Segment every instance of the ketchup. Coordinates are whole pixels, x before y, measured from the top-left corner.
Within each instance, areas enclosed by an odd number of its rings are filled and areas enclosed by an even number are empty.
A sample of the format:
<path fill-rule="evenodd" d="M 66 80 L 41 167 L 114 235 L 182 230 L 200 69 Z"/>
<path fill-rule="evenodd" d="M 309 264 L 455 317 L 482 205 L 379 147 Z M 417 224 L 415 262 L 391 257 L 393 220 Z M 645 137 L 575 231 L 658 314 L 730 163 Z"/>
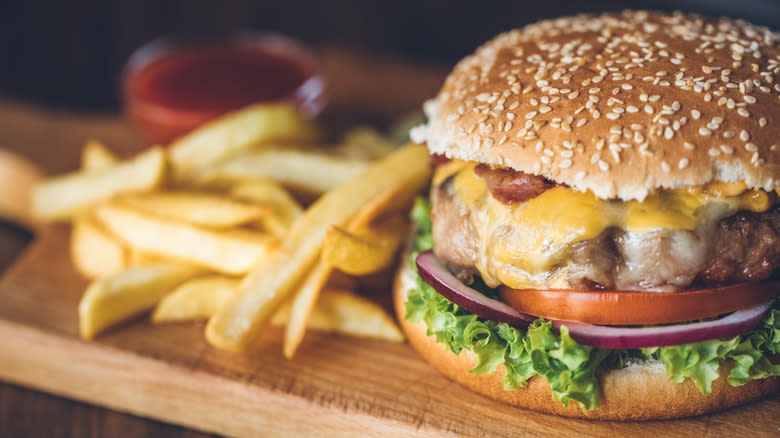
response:
<path fill-rule="evenodd" d="M 253 103 L 287 101 L 297 104 L 302 110 L 314 116 L 324 105 L 323 84 L 313 57 L 291 41 L 277 37 L 243 37 L 230 40 L 193 45 L 180 45 L 158 42 L 141 49 L 131 57 L 124 73 L 125 112 L 148 139 L 154 142 L 166 143 L 210 120 Z"/>

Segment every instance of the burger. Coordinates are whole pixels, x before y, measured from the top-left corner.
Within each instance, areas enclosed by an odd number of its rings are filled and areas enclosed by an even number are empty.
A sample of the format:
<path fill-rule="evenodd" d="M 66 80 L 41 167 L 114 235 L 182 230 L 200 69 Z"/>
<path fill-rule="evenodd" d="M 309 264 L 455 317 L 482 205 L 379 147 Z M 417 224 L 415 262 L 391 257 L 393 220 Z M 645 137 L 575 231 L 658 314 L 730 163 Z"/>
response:
<path fill-rule="evenodd" d="M 617 14 L 585 15 L 542 21 L 498 36 L 458 63 L 435 98 L 425 104 L 427 123 L 411 130 L 413 141 L 427 144 L 435 170 L 429 198 L 419 200 L 412 213 L 417 226 L 408 258 L 397 276 L 394 296 L 402 327 L 414 348 L 445 375 L 489 397 L 521 407 L 572 417 L 597 419 L 642 420 L 691 416 L 724 409 L 777 392 L 780 385 L 780 316 L 778 272 L 780 256 L 780 50 L 778 34 L 742 21 L 628 10 Z"/>

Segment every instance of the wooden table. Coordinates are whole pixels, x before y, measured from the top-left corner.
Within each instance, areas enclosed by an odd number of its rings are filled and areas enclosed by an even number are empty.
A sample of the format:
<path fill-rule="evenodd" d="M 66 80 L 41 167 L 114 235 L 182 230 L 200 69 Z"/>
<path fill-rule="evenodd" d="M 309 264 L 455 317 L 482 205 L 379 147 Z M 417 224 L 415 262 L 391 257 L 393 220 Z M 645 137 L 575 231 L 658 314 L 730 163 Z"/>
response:
<path fill-rule="evenodd" d="M 159 369 L 180 372 L 182 368 L 204 373 L 204 382 L 214 373 L 220 378 L 245 377 L 248 370 L 258 369 L 244 384 L 275 398 L 281 393 L 291 405 L 298 403 L 325 419 L 330 415 L 349 420 L 353 414 L 356 424 L 348 425 L 342 430 L 358 430 L 362 420 L 375 433 L 393 431 L 404 435 L 481 434 L 484 429 L 496 435 L 557 436 L 585 435 L 594 436 L 735 436 L 762 433 L 768 435 L 780 428 L 780 401 L 777 397 L 723 413 L 670 422 L 617 423 L 571 420 L 517 409 L 487 400 L 448 381 L 429 367 L 406 345 L 364 342 L 355 347 L 347 340 L 313 335 L 299 354 L 300 362 L 285 362 L 277 352 L 264 357 L 254 353 L 248 357 L 233 356 L 209 349 L 203 342 L 173 349 L 177 360 Z M 79 148 L 88 137 L 100 138 L 122 155 L 129 155 L 143 143 L 117 115 L 73 114 L 36 108 L 0 99 L 0 147 L 15 150 L 41 165 L 47 172 L 61 172 L 76 168 Z M 390 60 L 368 59 L 330 50 L 323 59 L 332 79 L 333 112 L 327 116 L 337 124 L 348 118 L 382 122 L 418 106 L 423 98 L 436 92 L 444 70 L 409 66 Z M 0 383 L 0 436 L 209 436 L 201 433 L 44 394 L 7 383 Z M 145 346 L 137 343 L 156 329 L 140 322 L 101 337 L 94 343 L 73 342 L 72 348 L 100 357 L 100 348 L 119 349 L 143 357 L 145 366 L 157 367 L 155 354 L 161 354 L 161 345 Z M 14 258 L 29 237 L 24 232 L 6 225 L 0 228 L 0 270 Z M 65 257 L 64 262 L 36 267 L 30 272 L 78 282 Z M 52 303 L 39 303 L 47 310 L 58 309 L 51 324 L 35 316 L 26 318 L 44 329 L 75 317 Z M 338 367 L 353 367 L 347 375 L 364 381 L 372 388 L 363 392 L 356 382 L 326 382 L 329 373 L 339 373 Z M 46 243 L 45 250 L 62 256 L 66 246 L 65 232 L 56 229 L 51 240 Z M 113 404 L 94 395 L 100 388 L 81 391 L 63 382 L 55 392 L 83 395 L 84 399 Z M 200 335 L 191 327 L 177 327 L 165 332 L 169 340 L 178 338 L 193 342 Z M 50 341 L 45 332 L 23 329 L 19 339 L 3 340 L 29 346 L 30 340 Z M 187 348 L 201 349 L 196 362 L 186 362 Z M 153 417 L 178 418 L 176 414 L 144 413 Z M 72 338 L 76 327 L 66 326 L 62 335 Z M 305 420 L 308 411 L 291 413 L 292 417 Z M 42 364 L 41 369 L 57 370 L 57 364 Z M 78 377 L 79 366 L 64 366 Z M 63 346 L 55 340 L 40 349 Z M 262 419 L 268 426 L 285 419 Z M 355 354 L 346 360 L 335 355 Z M 17 370 L 17 375 L 25 375 L 25 370 Z M 196 419 L 185 424 L 201 424 Z"/>

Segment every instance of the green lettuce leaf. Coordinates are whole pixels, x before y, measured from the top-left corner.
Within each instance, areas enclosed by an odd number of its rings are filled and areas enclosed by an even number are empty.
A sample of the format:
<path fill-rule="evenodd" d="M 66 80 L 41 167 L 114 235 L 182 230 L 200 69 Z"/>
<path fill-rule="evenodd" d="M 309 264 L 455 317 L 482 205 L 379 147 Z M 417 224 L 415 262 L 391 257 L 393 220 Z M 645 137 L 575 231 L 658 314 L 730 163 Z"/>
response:
<path fill-rule="evenodd" d="M 735 386 L 743 385 L 751 380 L 780 375 L 780 365 L 774 365 L 768 360 L 771 355 L 780 353 L 780 299 L 776 302 L 756 329 L 749 333 L 726 340 L 715 340 L 686 345 L 629 350 L 625 349 L 600 349 L 581 345 L 570 338 L 568 329 L 563 325 L 559 331 L 554 330 L 551 323 L 540 318 L 524 330 L 481 318 L 461 308 L 438 293 L 418 276 L 415 287 L 407 293 L 405 320 L 416 323 L 425 320 L 428 335 L 432 335 L 450 351 L 457 354 L 464 349 L 474 352 L 479 362 L 470 372 L 477 374 L 493 373 L 500 364 L 507 370 L 503 381 L 505 389 L 514 390 L 527 384 L 528 379 L 536 375 L 542 376 L 550 383 L 554 399 L 568 406 L 571 401 L 577 402 L 583 410 L 598 409 L 600 400 L 597 370 L 603 368 L 620 369 L 628 358 L 653 359 L 663 363 L 672 381 L 678 383 L 690 378 L 702 393 L 708 394 L 722 364 L 730 362 L 734 365 L 726 381 Z M 410 215 L 417 225 L 411 266 L 417 253 L 431 249 L 433 245 L 429 200 L 418 198 Z M 478 281 L 471 286 L 493 298 L 498 293 Z"/>

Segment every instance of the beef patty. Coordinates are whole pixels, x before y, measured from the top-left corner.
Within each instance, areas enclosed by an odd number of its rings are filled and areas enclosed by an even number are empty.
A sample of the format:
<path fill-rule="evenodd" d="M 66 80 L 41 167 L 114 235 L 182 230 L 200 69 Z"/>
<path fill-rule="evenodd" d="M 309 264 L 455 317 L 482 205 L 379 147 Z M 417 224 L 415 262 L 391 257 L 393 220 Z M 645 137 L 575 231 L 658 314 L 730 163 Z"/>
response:
<path fill-rule="evenodd" d="M 564 284 L 570 289 L 589 289 L 675 291 L 698 285 L 715 285 L 746 281 L 764 280 L 774 275 L 780 263 L 780 206 L 776 206 L 762 213 L 740 212 L 696 230 L 661 230 L 644 233 L 631 233 L 614 227 L 606 229 L 599 237 L 573 244 L 569 249 L 565 264 L 557 265 L 540 277 L 540 284 L 547 278 L 565 279 Z M 446 263 L 461 280 L 470 282 L 473 275 L 479 274 L 476 268 L 481 241 L 472 217 L 484 213 L 460 200 L 452 187 L 451 180 L 447 180 L 432 190 L 432 214 L 435 254 Z M 491 270 L 516 269 L 491 260 Z M 506 227 L 517 226 L 506 222 L 490 233 L 507 233 Z"/>

